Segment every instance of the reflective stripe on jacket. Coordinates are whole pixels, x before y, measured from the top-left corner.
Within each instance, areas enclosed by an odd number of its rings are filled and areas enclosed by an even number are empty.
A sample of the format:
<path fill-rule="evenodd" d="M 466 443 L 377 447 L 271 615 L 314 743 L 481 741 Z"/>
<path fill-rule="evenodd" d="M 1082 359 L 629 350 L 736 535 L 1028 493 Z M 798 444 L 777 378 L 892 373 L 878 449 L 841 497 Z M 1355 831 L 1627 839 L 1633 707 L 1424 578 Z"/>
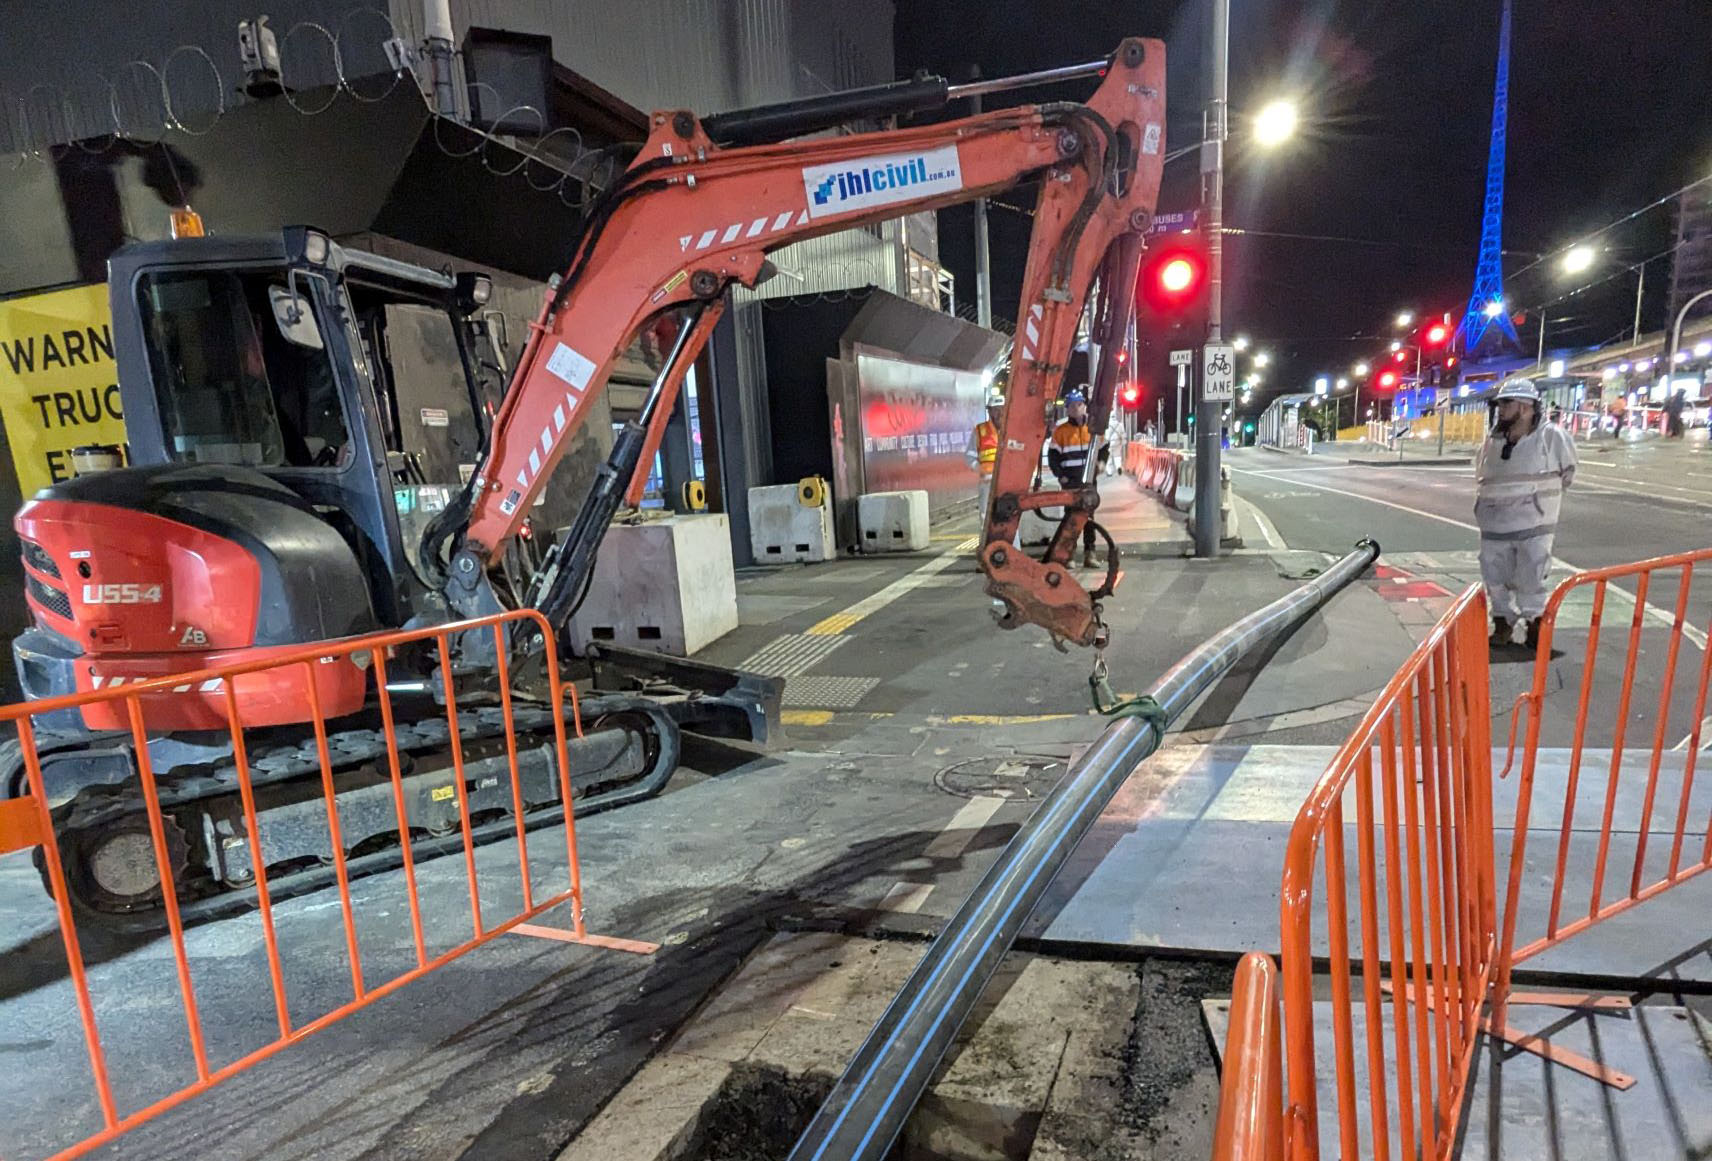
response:
<path fill-rule="evenodd" d="M 1513 540 L 1554 533 L 1559 518 L 1563 491 L 1572 483 L 1578 461 L 1571 440 L 1559 427 L 1547 423 L 1514 443 L 1507 459 L 1502 455 L 1507 441 L 1499 434 L 1486 440 L 1477 454 L 1475 468 L 1476 490 L 1475 517 L 1483 539 Z"/>
<path fill-rule="evenodd" d="M 1086 424 L 1066 420 L 1058 425 L 1052 435 L 1049 451 L 1049 463 L 1054 473 L 1063 484 L 1080 484 L 1084 480 L 1086 467 L 1093 444 L 1090 427 Z"/>
<path fill-rule="evenodd" d="M 993 474 L 999 445 L 999 436 L 997 428 L 991 421 L 983 420 L 973 430 L 966 452 L 966 458 L 971 467 L 977 468 L 983 477 L 989 477 Z"/>

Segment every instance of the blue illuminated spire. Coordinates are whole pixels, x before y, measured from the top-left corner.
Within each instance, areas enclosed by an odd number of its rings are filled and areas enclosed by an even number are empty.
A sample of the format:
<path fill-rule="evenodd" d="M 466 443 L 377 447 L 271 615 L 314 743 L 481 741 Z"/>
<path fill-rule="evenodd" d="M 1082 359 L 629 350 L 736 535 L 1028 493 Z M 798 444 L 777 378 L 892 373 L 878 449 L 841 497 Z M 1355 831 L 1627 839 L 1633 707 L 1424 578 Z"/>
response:
<path fill-rule="evenodd" d="M 1494 326 L 1511 346 L 1519 346 L 1504 298 L 1502 264 L 1502 222 L 1512 13 L 1510 0 L 1504 0 L 1502 14 L 1482 223 L 1482 233 L 1473 290 L 1461 328 L 1464 352 L 1473 356 Z M 1499 304 L 1499 309 L 1491 313 L 1493 303 Z"/>

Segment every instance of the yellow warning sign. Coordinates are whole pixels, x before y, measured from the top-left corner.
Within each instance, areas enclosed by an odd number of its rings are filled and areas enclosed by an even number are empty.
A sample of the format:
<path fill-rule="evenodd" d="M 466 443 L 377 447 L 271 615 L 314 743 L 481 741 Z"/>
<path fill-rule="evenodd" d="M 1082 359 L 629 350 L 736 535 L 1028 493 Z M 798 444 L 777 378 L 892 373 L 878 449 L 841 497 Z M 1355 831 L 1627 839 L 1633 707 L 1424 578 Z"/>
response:
<path fill-rule="evenodd" d="M 73 476 L 72 449 L 87 445 L 125 445 L 125 437 L 106 285 L 99 284 L 0 301 L 0 417 L 13 458 L 22 495 L 27 498 L 41 488 Z"/>

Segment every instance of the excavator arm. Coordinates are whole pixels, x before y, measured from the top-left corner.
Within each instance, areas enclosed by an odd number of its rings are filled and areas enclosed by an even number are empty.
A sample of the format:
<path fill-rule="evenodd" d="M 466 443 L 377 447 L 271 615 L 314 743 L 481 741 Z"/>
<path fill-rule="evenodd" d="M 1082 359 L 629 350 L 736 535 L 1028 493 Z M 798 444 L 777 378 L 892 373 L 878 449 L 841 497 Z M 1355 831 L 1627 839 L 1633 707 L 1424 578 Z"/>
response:
<path fill-rule="evenodd" d="M 1006 605 L 1005 624 L 1037 623 L 1063 639 L 1092 644 L 1098 627 L 1098 604 L 1067 569 L 1068 547 L 1098 502 L 1093 489 L 1035 492 L 1032 487 L 1050 414 L 1089 289 L 1098 274 L 1113 302 L 1131 299 L 1140 239 L 1154 212 L 1162 168 L 1165 62 L 1162 42 L 1129 38 L 1115 52 L 1089 102 L 1020 106 L 921 127 L 723 147 L 716 142 L 740 135 L 727 117 L 702 120 L 687 112 L 656 112 L 640 155 L 591 209 L 569 268 L 550 290 L 496 418 L 486 454 L 446 532 L 454 537 L 447 590 L 470 589 L 520 526 L 626 346 L 641 329 L 673 316 L 682 320 L 641 419 L 622 430 L 576 525 L 537 581 L 528 601 L 550 616 L 568 611 L 586 581 L 598 540 L 658 441 L 679 383 L 709 337 L 727 287 L 762 281 L 768 252 L 813 237 L 1000 192 L 1032 177 L 1041 179 L 993 493 L 980 555 L 991 593 Z M 1023 510 L 1065 506 L 1065 522 L 1043 562 L 1009 547 Z M 747 136 L 804 131 L 806 121 L 788 116 L 748 118 Z M 826 111 L 838 119 L 874 114 L 877 107 L 845 101 Z"/>

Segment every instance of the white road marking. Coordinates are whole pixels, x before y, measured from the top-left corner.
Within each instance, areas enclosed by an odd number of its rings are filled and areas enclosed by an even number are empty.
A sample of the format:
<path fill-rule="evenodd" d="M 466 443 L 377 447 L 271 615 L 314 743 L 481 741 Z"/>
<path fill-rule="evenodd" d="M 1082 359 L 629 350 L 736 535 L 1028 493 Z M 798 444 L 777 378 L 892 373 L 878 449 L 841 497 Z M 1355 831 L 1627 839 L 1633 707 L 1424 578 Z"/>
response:
<path fill-rule="evenodd" d="M 1691 488 L 1657 482 L 1639 482 L 1626 477 L 1619 481 L 1602 476 L 1598 481 L 1598 487 L 1612 490 L 1618 493 L 1645 499 L 1670 499 L 1677 503 L 1684 503 L 1701 507 L 1712 507 L 1712 497 L 1705 488 Z M 1658 491 L 1682 493 L 1683 497 L 1675 496 L 1660 497 Z M 1608 465 L 1595 465 L 1603 468 Z"/>
<path fill-rule="evenodd" d="M 1261 472 L 1285 474 L 1306 474 L 1349 471 L 1354 465 L 1341 464 L 1337 465 L 1306 467 L 1287 467 L 1271 468 L 1260 470 L 1231 468 L 1232 471 L 1245 471 L 1251 474 L 1261 474 Z"/>
<path fill-rule="evenodd" d="M 893 886 L 877 905 L 879 910 L 905 914 L 917 914 L 934 888 L 931 884 L 900 881 Z"/>
<path fill-rule="evenodd" d="M 939 859 L 959 857 L 1007 799 L 998 797 L 981 796 L 972 798 L 952 816 L 940 833 L 923 851 L 923 857 Z"/>
<path fill-rule="evenodd" d="M 947 822 L 940 832 L 922 852 L 922 857 L 930 859 L 951 859 L 959 857 L 1007 800 L 1002 798 L 981 796 L 970 799 Z M 899 880 L 877 904 L 879 910 L 911 914 L 918 913 L 933 889 L 933 884 Z"/>
<path fill-rule="evenodd" d="M 979 545 L 979 537 L 971 536 L 959 542 L 915 569 L 866 597 L 816 623 L 806 631 L 811 635 L 827 635 L 846 632 L 856 623 L 898 599 L 905 593 L 929 584 L 937 575 L 962 560 Z"/>
<path fill-rule="evenodd" d="M 1286 482 L 1383 506 L 1479 534 L 1479 528 L 1475 525 L 1416 508 L 1360 493 L 1303 480 L 1286 481 L 1267 472 L 1231 468 L 1232 472 Z M 1683 636 L 1703 651 L 1707 648 L 1707 634 L 1685 620 L 1682 630 Z M 1646 614 L 1655 621 L 1669 628 L 1675 624 L 1672 613 L 1648 602 L 1645 607 Z M 1628 601 L 1631 608 L 1635 602 L 1633 595 L 1614 584 L 1607 589 L 1619 598 Z M 1572 572 L 1589 571 L 1555 556 L 1551 563 Z"/>
<path fill-rule="evenodd" d="M 1251 519 L 1263 538 L 1271 548 L 1281 550 L 1286 547 L 1283 540 L 1272 523 L 1258 506 L 1238 493 L 1232 493 L 1235 498 L 1247 511 Z"/>
<path fill-rule="evenodd" d="M 1712 748 L 1712 716 L 1707 716 L 1700 724 L 1698 731 L 1691 731 L 1686 735 L 1672 748 L 1674 752 L 1683 752 L 1687 750 L 1694 738 L 1696 732 L 1698 732 L 1702 740 L 1698 749 L 1703 751 Z"/>

